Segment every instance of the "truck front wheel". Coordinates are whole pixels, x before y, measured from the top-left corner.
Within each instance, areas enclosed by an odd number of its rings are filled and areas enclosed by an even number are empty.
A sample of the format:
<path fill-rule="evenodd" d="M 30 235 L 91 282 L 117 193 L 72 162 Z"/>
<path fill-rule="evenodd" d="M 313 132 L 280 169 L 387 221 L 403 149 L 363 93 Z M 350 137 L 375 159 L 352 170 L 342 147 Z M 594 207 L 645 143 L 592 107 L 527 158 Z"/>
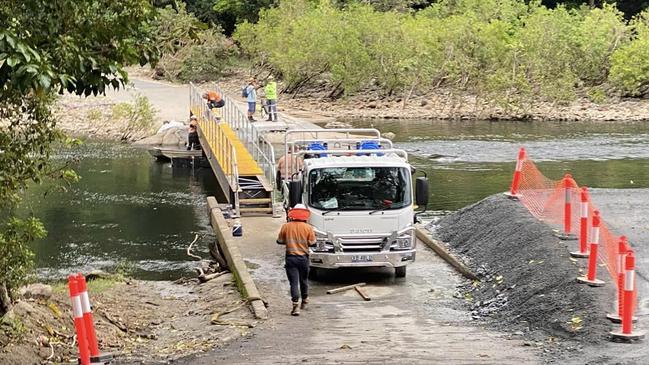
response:
<path fill-rule="evenodd" d="M 406 276 L 406 270 L 407 266 L 401 266 L 395 268 L 395 275 L 397 278 L 401 278 Z"/>
<path fill-rule="evenodd" d="M 320 268 L 314 267 L 310 267 L 309 270 L 309 274 L 308 276 L 310 280 L 318 281 L 319 272 Z"/>

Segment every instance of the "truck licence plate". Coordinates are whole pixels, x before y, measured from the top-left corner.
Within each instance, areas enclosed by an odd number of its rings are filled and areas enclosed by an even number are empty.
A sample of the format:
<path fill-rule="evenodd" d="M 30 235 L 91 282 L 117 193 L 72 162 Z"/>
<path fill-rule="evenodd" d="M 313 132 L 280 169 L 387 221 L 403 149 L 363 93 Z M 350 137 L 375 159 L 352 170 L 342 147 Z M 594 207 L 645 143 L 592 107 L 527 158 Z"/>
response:
<path fill-rule="evenodd" d="M 352 255 L 351 258 L 352 263 L 357 262 L 369 262 L 373 261 L 373 260 L 372 256 L 368 255 Z"/>

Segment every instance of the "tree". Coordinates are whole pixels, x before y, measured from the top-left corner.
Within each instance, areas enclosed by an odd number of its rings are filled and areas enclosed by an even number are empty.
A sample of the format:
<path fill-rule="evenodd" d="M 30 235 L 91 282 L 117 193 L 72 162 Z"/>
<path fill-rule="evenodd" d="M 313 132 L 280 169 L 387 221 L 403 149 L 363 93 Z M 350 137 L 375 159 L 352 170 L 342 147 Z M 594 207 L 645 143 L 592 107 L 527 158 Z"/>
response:
<path fill-rule="evenodd" d="M 102 93 L 109 87 L 118 88 L 128 81 L 124 66 L 132 64 L 155 64 L 160 54 L 151 36 L 151 22 L 157 13 L 148 0 L 70 0 L 50 1 L 28 0 L 0 0 L 0 201 L 4 202 L 0 210 L 0 314 L 4 314 L 10 307 L 9 296 L 25 277 L 31 264 L 31 253 L 28 243 L 45 234 L 44 228 L 35 217 L 19 217 L 16 212 L 23 191 L 31 181 L 37 183 L 43 178 L 49 176 L 72 180 L 78 178 L 72 170 L 54 168 L 49 159 L 53 144 L 62 138 L 50 111 L 54 93 L 66 91 L 86 96 Z"/>
<path fill-rule="evenodd" d="M 621 91 L 623 95 L 634 96 L 638 96 L 649 95 L 649 9 L 636 17 L 632 22 L 634 37 L 631 42 L 624 45 L 615 51 L 612 56 L 609 79 L 615 87 Z"/>
<path fill-rule="evenodd" d="M 223 27 L 224 33 L 228 35 L 233 33 L 237 24 L 245 21 L 252 22 L 257 22 L 260 10 L 269 8 L 275 5 L 279 1 L 275 0 L 215 0 L 213 9 L 216 13 L 218 18 L 222 20 L 218 23 Z"/>
<path fill-rule="evenodd" d="M 592 8 L 597 7 L 601 7 L 607 4 L 616 4 L 618 9 L 624 13 L 626 18 L 629 19 L 638 14 L 643 10 L 649 8 L 649 0 L 543 0 L 542 4 L 550 8 L 554 8 L 559 5 L 563 5 L 571 8 L 575 8 L 586 5 Z"/>
<path fill-rule="evenodd" d="M 224 17 L 216 12 L 213 8 L 216 0 L 185 0 L 186 6 L 187 11 L 191 13 L 199 20 L 204 23 L 218 26 L 223 27 L 227 24 L 234 24 L 236 21 L 236 19 L 229 17 Z"/>

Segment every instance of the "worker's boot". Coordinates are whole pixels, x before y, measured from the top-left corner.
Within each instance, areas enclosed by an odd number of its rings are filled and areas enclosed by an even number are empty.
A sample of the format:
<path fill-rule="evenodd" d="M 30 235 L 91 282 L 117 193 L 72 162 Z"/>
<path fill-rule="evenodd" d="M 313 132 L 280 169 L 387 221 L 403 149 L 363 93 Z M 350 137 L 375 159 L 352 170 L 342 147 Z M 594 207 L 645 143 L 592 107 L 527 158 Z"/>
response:
<path fill-rule="evenodd" d="M 303 298 L 305 299 L 302 299 L 301 305 L 301 309 L 304 310 L 306 309 L 309 302 L 308 298 Z"/>
<path fill-rule="evenodd" d="M 292 308 L 291 315 L 295 316 L 299 316 L 300 313 L 299 304 L 300 303 L 294 302 Z"/>

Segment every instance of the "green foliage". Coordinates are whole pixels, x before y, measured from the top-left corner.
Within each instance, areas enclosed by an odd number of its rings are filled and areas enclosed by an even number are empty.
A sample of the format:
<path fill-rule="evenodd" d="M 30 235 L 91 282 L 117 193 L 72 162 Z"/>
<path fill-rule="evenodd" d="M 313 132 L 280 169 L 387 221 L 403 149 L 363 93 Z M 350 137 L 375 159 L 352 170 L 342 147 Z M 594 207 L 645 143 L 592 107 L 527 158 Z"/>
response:
<path fill-rule="evenodd" d="M 246 21 L 251 22 L 257 22 L 260 10 L 268 8 L 280 1 L 272 0 L 215 0 L 213 3 L 213 10 L 215 13 L 217 18 L 221 20 L 219 23 L 224 29 L 227 34 L 231 34 L 234 30 L 236 24 Z"/>
<path fill-rule="evenodd" d="M 157 73 L 164 78 L 174 81 L 193 82 L 209 81 L 216 79 L 228 69 L 232 57 L 237 54 L 237 47 L 223 35 L 218 28 L 209 28 L 194 16 L 188 13 L 184 4 L 180 3 L 176 9 L 169 7 L 160 10 L 156 25 L 156 41 L 165 52 L 157 67 Z"/>
<path fill-rule="evenodd" d="M 4 284 L 9 288 L 16 288 L 21 284 L 32 268 L 33 262 L 33 254 L 28 245 L 32 240 L 44 237 L 46 233 L 45 229 L 40 221 L 33 217 L 22 219 L 11 217 L 0 229 L 0 269 L 0 283 Z"/>
<path fill-rule="evenodd" d="M 324 79 L 330 82 L 333 88 L 332 95 L 352 94 L 368 88 L 378 89 L 389 95 L 402 92 L 405 97 L 440 88 L 456 96 L 474 95 L 494 106 L 524 111 L 536 102 L 568 103 L 585 87 L 590 88 L 607 83 L 613 55 L 623 48 L 637 57 L 645 50 L 640 43 L 642 33 L 632 41 L 632 29 L 625 21 L 621 12 L 611 5 L 595 8 L 569 9 L 561 6 L 551 9 L 542 6 L 539 1 L 522 2 L 515 0 L 441 0 L 418 12 L 378 11 L 372 5 L 348 2 L 344 5 L 303 0 L 281 3 L 278 7 L 262 10 L 257 25 L 246 22 L 239 25 L 233 37 L 244 51 L 260 66 L 265 67 L 283 77 L 288 91 L 298 92 L 302 86 Z M 628 47 L 637 42 L 633 52 Z M 620 53 L 619 58 L 632 56 Z"/>
<path fill-rule="evenodd" d="M 630 42 L 617 49 L 612 56 L 612 64 L 609 77 L 610 81 L 626 95 L 633 96 L 649 95 L 649 10 L 644 12 L 634 20 L 632 24 L 634 28 L 635 38 Z"/>
<path fill-rule="evenodd" d="M 54 169 L 49 160 L 53 142 L 62 141 L 62 134 L 56 130 L 50 109 L 54 93 L 67 91 L 85 96 L 102 93 L 109 87 L 117 88 L 127 82 L 127 75 L 123 67 L 132 64 L 155 64 L 159 54 L 157 45 L 151 37 L 151 22 L 157 13 L 148 0 L 94 0 L 82 1 L 66 0 L 47 2 L 33 0 L 0 2 L 0 201 L 4 202 L 0 208 L 0 294 L 17 286 L 24 280 L 31 266 L 32 254 L 28 247 L 29 242 L 46 234 L 37 218 L 19 218 L 14 215 L 22 193 L 31 182 L 38 183 L 45 177 L 60 178 L 69 183 L 79 179 L 76 173 L 66 167 Z M 0 295 L 0 314 L 9 307 L 6 295 Z"/>
<path fill-rule="evenodd" d="M 21 338 L 25 334 L 26 330 L 24 323 L 20 319 L 16 317 L 12 318 L 0 317 L 0 333 L 4 334 L 8 339 L 16 339 Z M 4 346 L 7 344 L 0 342 L 0 346 Z"/>
<path fill-rule="evenodd" d="M 134 134 L 141 131 L 145 131 L 151 129 L 153 126 L 156 111 L 155 109 L 146 96 L 138 94 L 132 103 L 120 103 L 113 106 L 111 111 L 113 120 L 125 122 L 123 127 L 121 140 L 127 140 Z"/>
<path fill-rule="evenodd" d="M 100 294 L 109 290 L 113 288 L 117 284 L 123 281 L 123 277 L 119 276 L 112 276 L 109 278 L 99 278 L 88 281 L 87 285 L 88 291 L 95 295 Z"/>
<path fill-rule="evenodd" d="M 215 1 L 213 0 L 185 0 L 186 7 L 187 11 L 195 16 L 199 21 L 203 23 L 220 27 L 226 29 L 226 25 L 231 23 L 233 30 L 234 21 L 236 20 L 225 17 L 216 13 L 213 9 Z"/>
<path fill-rule="evenodd" d="M 19 95 L 0 100 L 0 154 L 0 200 L 4 202 L 3 208 L 11 207 L 19 201 L 21 190 L 25 189 L 30 180 L 38 183 L 42 177 L 48 173 L 50 148 L 52 142 L 62 137 L 54 128 L 54 122 L 51 118 L 47 107 L 48 99 L 44 100 L 32 98 L 24 98 Z M 3 220 L 2 209 L 0 209 L 0 224 Z"/>
<path fill-rule="evenodd" d="M 103 115 L 101 110 L 99 109 L 94 108 L 89 110 L 88 111 L 86 114 L 86 119 L 93 121 L 98 121 L 102 119 Z"/>
<path fill-rule="evenodd" d="M 583 79 L 587 84 L 594 85 L 604 82 L 607 77 L 607 73 L 610 66 L 610 57 L 619 45 L 628 42 L 629 32 L 627 27 L 623 20 L 623 14 L 617 10 L 614 6 L 607 5 L 600 9 L 594 9 L 587 12 L 583 18 L 579 27 L 575 32 L 575 49 L 578 53 L 576 57 L 575 71 L 582 81 Z"/>
<path fill-rule="evenodd" d="M 588 88 L 587 95 L 592 102 L 598 104 L 603 104 L 607 99 L 606 93 L 603 89 L 602 87 L 594 87 L 589 89 Z"/>
<path fill-rule="evenodd" d="M 30 0 L 19 2 L 11 2 L 0 9 L 0 85 L 10 84 L 0 90 L 0 95 L 15 90 L 25 94 L 31 90 L 42 93 L 51 90 L 66 90 L 85 95 L 104 93 L 106 86 L 118 87 L 126 81 L 127 75 L 121 66 L 136 63 L 155 63 L 158 56 L 157 48 L 150 38 L 151 29 L 148 25 L 155 15 L 154 9 L 147 0 L 128 0 L 117 2 L 109 0 L 46 2 Z"/>

